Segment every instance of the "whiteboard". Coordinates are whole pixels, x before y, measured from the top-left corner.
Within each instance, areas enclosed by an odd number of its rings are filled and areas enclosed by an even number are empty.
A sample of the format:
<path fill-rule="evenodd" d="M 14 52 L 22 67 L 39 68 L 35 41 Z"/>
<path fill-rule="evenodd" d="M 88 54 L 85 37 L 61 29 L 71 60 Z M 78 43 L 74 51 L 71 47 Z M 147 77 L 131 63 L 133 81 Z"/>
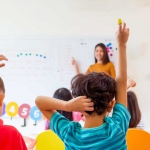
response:
<path fill-rule="evenodd" d="M 5 102 L 8 103 L 12 101 L 17 102 L 19 106 L 24 103 L 28 103 L 31 107 L 35 105 L 35 98 L 40 95 L 52 96 L 55 90 L 61 87 L 65 87 L 70 89 L 70 82 L 75 73 L 74 69 L 71 63 L 71 57 L 75 58 L 79 66 L 81 73 L 85 73 L 90 64 L 94 64 L 94 49 L 95 45 L 102 42 L 110 48 L 108 53 L 111 61 L 116 65 L 116 60 L 117 54 L 115 38 L 113 37 L 54 37 L 56 38 L 51 37 L 51 38 L 14 38 L 9 39 L 5 38 L 6 39 L 0 38 L 0 53 L 6 56 L 9 60 L 4 68 L 0 69 L 0 75 L 3 79 L 5 83 L 6 95 Z"/>

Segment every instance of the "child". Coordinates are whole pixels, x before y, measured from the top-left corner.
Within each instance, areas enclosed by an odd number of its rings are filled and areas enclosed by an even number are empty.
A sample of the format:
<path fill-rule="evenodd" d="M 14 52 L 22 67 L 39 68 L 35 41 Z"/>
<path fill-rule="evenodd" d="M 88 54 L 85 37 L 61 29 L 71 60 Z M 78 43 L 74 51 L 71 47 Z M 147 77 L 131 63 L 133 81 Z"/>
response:
<path fill-rule="evenodd" d="M 144 125 L 141 119 L 141 112 L 139 107 L 137 98 L 135 93 L 131 91 L 128 91 L 127 94 L 128 105 L 128 109 L 131 115 L 131 119 L 130 121 L 129 128 L 138 128 L 144 130 Z"/>
<path fill-rule="evenodd" d="M 69 90 L 65 88 L 60 88 L 56 90 L 53 96 L 53 98 L 56 98 L 61 100 L 68 101 L 72 99 L 72 96 Z M 60 110 L 56 111 L 58 112 L 68 119 L 68 120 L 73 121 L 73 116 L 72 112 L 68 112 Z M 49 124 L 49 120 L 46 120 L 45 125 L 45 130 L 46 130 L 50 129 Z"/>
<path fill-rule="evenodd" d="M 127 133 L 130 117 L 130 115 L 127 109 L 127 77 L 126 54 L 126 44 L 128 39 L 129 33 L 129 29 L 126 28 L 126 24 L 124 23 L 119 25 L 118 30 L 116 36 L 118 47 L 118 71 L 116 81 L 111 77 L 103 73 L 90 73 L 86 75 L 78 75 L 72 79 L 72 93 L 75 98 L 67 102 L 58 100 L 53 98 L 42 96 L 37 97 L 36 104 L 45 117 L 50 120 L 50 128 L 61 138 L 65 145 L 65 148 L 69 150 L 77 149 L 90 150 L 109 150 L 127 149 L 126 144 L 126 131 Z M 82 112 L 85 117 L 85 124 L 83 129 L 80 124 L 76 122 L 71 122 L 55 111 L 55 110 L 76 111 Z M 114 106 L 112 117 L 113 118 L 107 117 L 108 113 L 111 111 Z M 116 105 L 113 99 L 116 94 Z"/>
<path fill-rule="evenodd" d="M 95 46 L 94 54 L 95 60 L 95 64 L 89 66 L 89 67 L 86 72 L 86 74 L 90 73 L 91 72 L 104 72 L 115 79 L 116 75 L 115 67 L 114 66 L 112 62 L 110 62 L 108 55 L 106 46 L 102 43 L 100 43 Z M 79 75 L 79 71 L 78 66 L 74 58 L 72 58 L 72 64 L 74 67 L 77 75 L 78 73 Z"/>
<path fill-rule="evenodd" d="M 0 118 L 0 149 L 3 150 L 27 150 L 27 148 L 23 139 L 21 135 L 18 131 L 17 129 L 12 126 L 7 125 L 3 125 L 3 122 Z M 2 78 L 0 78 L 0 116 L 2 112 L 2 106 L 5 95 L 5 89 L 4 84 Z M 0 55 L 0 61 L 3 60 L 7 60 L 6 56 Z M 5 64 L 0 64 L 0 68 L 1 67 L 5 66 Z"/>
<path fill-rule="evenodd" d="M 53 97 L 54 98 L 56 98 L 62 100 L 68 101 L 72 99 L 73 98 L 71 93 L 68 89 L 64 88 L 59 88 L 61 89 L 57 89 L 54 94 Z M 68 120 L 72 121 L 81 122 L 81 124 L 83 124 L 82 119 L 83 121 L 82 114 L 78 112 L 68 112 L 60 110 L 57 110 L 57 112 L 58 112 L 68 119 Z M 46 120 L 45 123 L 45 130 L 51 129 L 50 128 L 49 124 L 49 120 Z"/>
<path fill-rule="evenodd" d="M 72 99 L 72 97 L 71 93 L 68 89 L 64 88 L 59 88 L 61 89 L 56 90 L 53 96 L 53 98 L 60 99 L 61 100 L 68 101 Z M 73 121 L 73 117 L 72 112 L 68 112 L 60 110 L 56 111 L 58 112 L 68 119 L 68 120 Z"/>
<path fill-rule="evenodd" d="M 138 128 L 144 130 L 144 125 L 141 119 L 141 112 L 139 107 L 137 98 L 135 93 L 131 91 L 128 91 L 127 94 L 127 99 L 128 103 L 127 107 L 131 115 L 130 123 L 129 124 L 129 128 Z M 136 85 L 135 81 L 134 81 L 131 79 L 129 79 L 128 82 L 128 88 L 130 87 L 134 87 Z"/>

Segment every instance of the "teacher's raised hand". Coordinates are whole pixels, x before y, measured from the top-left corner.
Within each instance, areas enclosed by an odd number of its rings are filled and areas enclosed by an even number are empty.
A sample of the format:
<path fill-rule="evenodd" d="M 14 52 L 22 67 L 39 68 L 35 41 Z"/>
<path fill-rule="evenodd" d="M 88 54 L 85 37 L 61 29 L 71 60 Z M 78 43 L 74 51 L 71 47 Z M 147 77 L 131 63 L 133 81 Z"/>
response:
<path fill-rule="evenodd" d="M 72 56 L 72 65 L 74 66 L 76 74 L 79 74 L 79 71 L 78 66 L 74 58 Z"/>

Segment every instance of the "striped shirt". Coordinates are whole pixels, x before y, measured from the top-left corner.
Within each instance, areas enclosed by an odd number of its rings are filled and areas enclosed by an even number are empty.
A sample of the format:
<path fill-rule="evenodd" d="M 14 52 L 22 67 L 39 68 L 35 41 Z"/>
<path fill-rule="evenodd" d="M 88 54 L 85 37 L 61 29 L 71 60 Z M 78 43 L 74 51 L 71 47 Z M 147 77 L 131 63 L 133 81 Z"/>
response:
<path fill-rule="evenodd" d="M 50 122 L 50 127 L 61 139 L 64 142 L 66 150 L 124 150 L 127 148 L 126 145 L 126 133 L 128 129 L 130 119 L 130 115 L 126 107 L 119 103 L 115 105 L 112 117 L 105 117 L 104 122 L 101 126 L 92 128 L 85 128 L 84 130 L 78 122 L 71 122 L 69 121 L 64 117 L 58 113 L 57 112 L 52 115 Z"/>

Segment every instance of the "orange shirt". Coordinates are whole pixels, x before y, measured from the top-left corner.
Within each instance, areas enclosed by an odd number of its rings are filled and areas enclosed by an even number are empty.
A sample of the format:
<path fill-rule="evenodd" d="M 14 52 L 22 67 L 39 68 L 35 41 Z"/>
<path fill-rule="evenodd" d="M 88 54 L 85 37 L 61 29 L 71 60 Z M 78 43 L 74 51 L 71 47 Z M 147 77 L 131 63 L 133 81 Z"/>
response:
<path fill-rule="evenodd" d="M 115 67 L 112 62 L 109 62 L 106 64 L 105 65 L 96 63 L 90 66 L 86 72 L 86 74 L 90 73 L 91 72 L 103 72 L 112 77 L 115 79 L 116 78 L 116 74 Z"/>

